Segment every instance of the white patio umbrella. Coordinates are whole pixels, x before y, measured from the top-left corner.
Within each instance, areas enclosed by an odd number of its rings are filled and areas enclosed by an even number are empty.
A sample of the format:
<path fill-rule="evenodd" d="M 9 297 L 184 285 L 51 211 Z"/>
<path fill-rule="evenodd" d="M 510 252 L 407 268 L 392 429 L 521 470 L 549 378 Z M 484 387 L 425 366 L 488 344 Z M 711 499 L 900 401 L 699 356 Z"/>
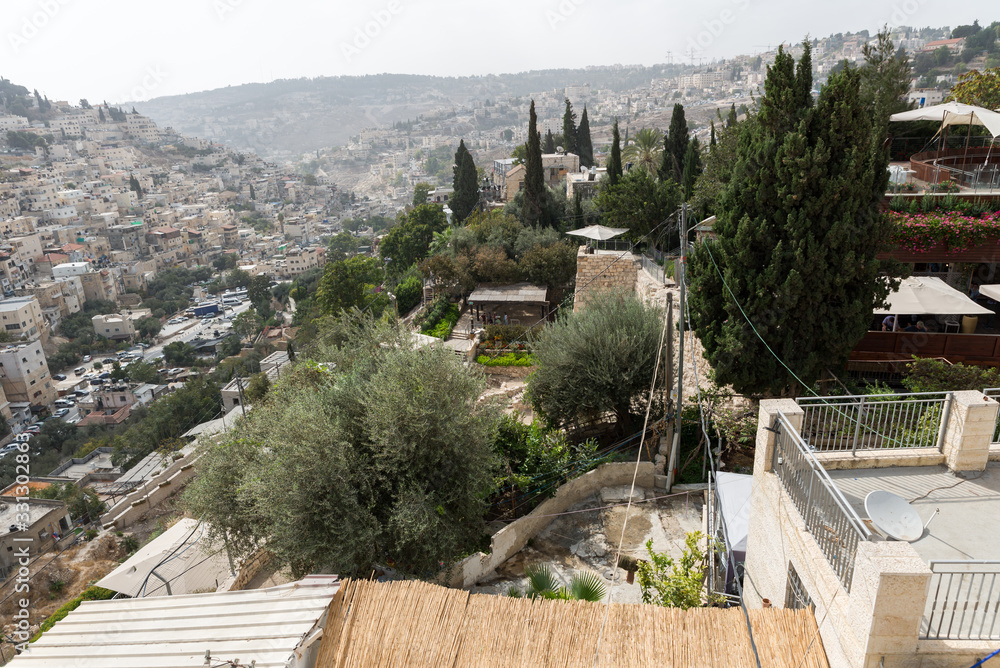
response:
<path fill-rule="evenodd" d="M 1000 284 L 985 284 L 980 286 L 980 294 L 996 301 L 1000 301 Z"/>
<path fill-rule="evenodd" d="M 887 299 L 887 308 L 877 309 L 873 313 L 894 316 L 894 330 L 898 328 L 899 319 L 898 314 L 968 315 L 985 315 L 994 313 L 973 301 L 970 297 L 936 277 L 911 277 L 902 280 L 898 290 L 890 294 Z"/>
<path fill-rule="evenodd" d="M 587 227 L 566 232 L 569 235 L 579 236 L 595 240 L 602 241 L 608 240 L 627 232 L 628 228 L 612 228 L 601 225 L 592 225 Z"/>
<path fill-rule="evenodd" d="M 993 138 L 1000 136 L 1000 113 L 984 108 L 957 102 L 945 103 L 898 113 L 890 116 L 890 121 L 898 122 L 911 121 L 935 121 L 941 123 L 941 130 L 953 125 L 977 125 L 985 127 L 990 133 Z"/>

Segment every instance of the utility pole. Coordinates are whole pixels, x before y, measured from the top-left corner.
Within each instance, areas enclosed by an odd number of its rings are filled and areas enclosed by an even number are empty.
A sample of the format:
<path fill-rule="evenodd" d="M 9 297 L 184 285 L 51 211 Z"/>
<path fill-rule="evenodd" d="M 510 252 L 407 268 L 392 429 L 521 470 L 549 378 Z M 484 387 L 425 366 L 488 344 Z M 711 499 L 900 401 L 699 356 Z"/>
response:
<path fill-rule="evenodd" d="M 686 268 L 687 218 L 687 203 L 681 207 L 680 234 L 679 282 L 680 286 L 678 321 L 678 356 L 676 398 L 674 405 L 675 423 L 674 438 L 668 463 L 668 491 L 673 485 L 681 442 L 681 413 L 683 405 L 684 347 L 686 296 L 685 276 Z"/>

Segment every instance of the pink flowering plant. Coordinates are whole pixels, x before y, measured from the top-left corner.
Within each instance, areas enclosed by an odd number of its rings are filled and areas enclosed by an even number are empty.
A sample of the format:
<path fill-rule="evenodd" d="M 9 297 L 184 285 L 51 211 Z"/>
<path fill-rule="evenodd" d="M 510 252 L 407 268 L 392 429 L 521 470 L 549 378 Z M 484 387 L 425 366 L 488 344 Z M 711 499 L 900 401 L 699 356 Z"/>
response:
<path fill-rule="evenodd" d="M 919 253 L 926 252 L 942 246 L 950 252 L 960 252 L 973 247 L 1000 241 L 1000 212 L 986 213 L 978 217 L 956 212 L 936 212 L 915 214 L 896 212 L 886 213 L 895 224 L 894 244 L 898 249 Z"/>

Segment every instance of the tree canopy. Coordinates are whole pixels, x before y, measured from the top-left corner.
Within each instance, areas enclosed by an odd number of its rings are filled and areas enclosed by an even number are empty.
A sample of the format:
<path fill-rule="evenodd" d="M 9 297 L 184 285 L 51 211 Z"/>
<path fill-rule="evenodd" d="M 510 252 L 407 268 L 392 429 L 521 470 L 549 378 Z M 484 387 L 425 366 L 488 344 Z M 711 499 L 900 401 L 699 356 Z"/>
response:
<path fill-rule="evenodd" d="M 781 48 L 768 73 L 758 113 L 736 126 L 737 142 L 734 164 L 716 213 L 716 241 L 697 246 L 690 259 L 690 306 L 695 328 L 719 381 L 746 395 L 783 394 L 801 390 L 793 372 L 809 386 L 829 369 L 839 369 L 867 329 L 874 308 L 884 300 L 892 286 L 882 276 L 898 274 L 894 264 L 876 258 L 890 236 L 889 221 L 877 211 L 886 189 L 888 156 L 885 144 L 887 123 L 867 109 L 861 95 L 862 74 L 851 65 L 830 77 L 817 102 L 813 103 L 809 44 L 797 68 L 792 57 Z"/>
<path fill-rule="evenodd" d="M 238 555 L 247 556 L 263 544 L 298 577 L 324 567 L 340 573 L 368 573 L 374 564 L 394 563 L 401 572 L 430 577 L 444 565 L 475 549 L 485 535 L 485 499 L 491 490 L 496 463 L 490 444 L 498 413 L 491 405 L 477 401 L 484 384 L 442 348 L 415 349 L 408 332 L 368 320 L 341 319 L 329 322 L 328 344 L 314 352 L 311 360 L 300 362 L 269 389 L 264 400 L 217 445 L 209 441 L 199 462 L 200 472 L 185 492 L 193 513 L 204 518 Z"/>
<path fill-rule="evenodd" d="M 593 150 L 593 146 L 587 109 L 586 104 L 580 118 L 580 123 L 577 129 L 577 153 L 580 159 L 580 165 L 583 167 L 591 167 L 595 165 Z"/>
<path fill-rule="evenodd" d="M 614 413 L 620 433 L 631 434 L 636 426 L 634 418 L 645 411 L 663 326 L 663 310 L 648 307 L 633 293 L 615 292 L 593 292 L 583 309 L 560 318 L 535 345 L 536 371 L 529 377 L 528 388 L 535 409 L 555 426 L 565 426 L 574 422 L 598 418 L 609 412 Z"/>
<path fill-rule="evenodd" d="M 455 223 L 459 223 L 466 219 L 476 206 L 479 200 L 479 187 L 476 167 L 472 157 L 464 144 L 464 140 L 461 140 L 455 155 L 455 165 L 453 169 L 453 183 L 454 191 L 449 201 L 449 206 L 452 210 Z"/>

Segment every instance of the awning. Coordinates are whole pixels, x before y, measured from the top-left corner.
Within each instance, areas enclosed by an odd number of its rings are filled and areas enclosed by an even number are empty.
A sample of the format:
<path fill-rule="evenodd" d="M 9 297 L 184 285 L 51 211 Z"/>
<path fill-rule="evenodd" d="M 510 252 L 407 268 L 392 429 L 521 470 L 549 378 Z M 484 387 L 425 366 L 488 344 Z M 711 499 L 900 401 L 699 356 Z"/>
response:
<path fill-rule="evenodd" d="M 468 298 L 469 304 L 506 303 L 534 303 L 538 304 L 547 302 L 547 289 L 542 286 L 537 286 L 527 283 L 519 283 L 510 285 L 496 286 L 478 286 Z"/>
<path fill-rule="evenodd" d="M 1000 301 L 1000 284 L 989 284 L 987 285 L 981 285 L 979 289 L 981 294 L 993 300 Z"/>
<path fill-rule="evenodd" d="M 911 277 L 902 280 L 898 290 L 887 297 L 887 308 L 873 310 L 877 314 L 899 314 L 966 315 L 985 315 L 994 313 L 973 301 L 970 297 L 936 277 Z"/>
<path fill-rule="evenodd" d="M 913 121 L 933 121 L 941 123 L 942 129 L 951 125 L 977 125 L 985 127 L 990 133 L 993 138 L 1000 136 L 1000 113 L 984 108 L 957 102 L 950 102 L 936 105 L 890 115 L 890 121 L 898 122 Z"/>

